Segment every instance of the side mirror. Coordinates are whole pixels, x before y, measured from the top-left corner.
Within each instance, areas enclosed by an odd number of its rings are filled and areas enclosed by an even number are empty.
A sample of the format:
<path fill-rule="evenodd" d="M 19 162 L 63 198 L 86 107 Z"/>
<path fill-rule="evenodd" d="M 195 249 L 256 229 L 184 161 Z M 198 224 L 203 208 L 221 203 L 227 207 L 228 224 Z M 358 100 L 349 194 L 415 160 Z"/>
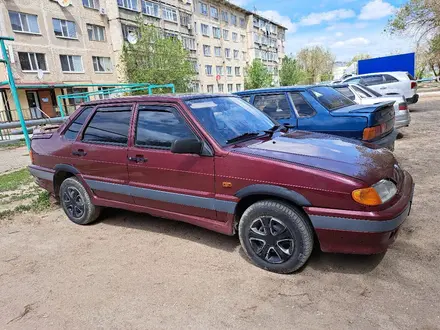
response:
<path fill-rule="evenodd" d="M 173 142 L 171 147 L 171 151 L 172 153 L 183 154 L 198 154 L 200 155 L 202 151 L 202 142 L 196 139 L 192 138 L 188 138 L 186 139 L 178 139 Z"/>

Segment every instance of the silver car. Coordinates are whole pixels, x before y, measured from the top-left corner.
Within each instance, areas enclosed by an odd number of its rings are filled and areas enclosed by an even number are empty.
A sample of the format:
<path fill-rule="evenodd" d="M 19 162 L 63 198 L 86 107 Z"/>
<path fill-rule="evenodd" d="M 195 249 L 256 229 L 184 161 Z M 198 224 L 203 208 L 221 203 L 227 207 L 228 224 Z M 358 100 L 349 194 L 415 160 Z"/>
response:
<path fill-rule="evenodd" d="M 336 85 L 331 86 L 353 101 L 359 104 L 367 105 L 379 103 L 384 102 L 389 102 L 394 101 L 395 119 L 395 127 L 396 129 L 404 127 L 409 126 L 411 119 L 407 103 L 404 96 L 398 94 L 394 95 L 388 95 L 384 96 L 375 91 L 368 87 L 362 85 L 356 84 L 340 84 Z"/>

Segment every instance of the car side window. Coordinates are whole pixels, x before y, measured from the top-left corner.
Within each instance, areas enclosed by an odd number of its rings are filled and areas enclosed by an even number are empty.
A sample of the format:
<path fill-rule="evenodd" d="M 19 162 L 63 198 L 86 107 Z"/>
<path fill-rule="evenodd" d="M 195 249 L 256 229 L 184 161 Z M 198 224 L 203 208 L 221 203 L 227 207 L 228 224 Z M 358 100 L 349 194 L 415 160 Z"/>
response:
<path fill-rule="evenodd" d="M 351 87 L 358 93 L 361 98 L 364 98 L 373 97 L 365 92 L 365 91 L 358 87 L 354 85 Z"/>
<path fill-rule="evenodd" d="M 84 142 L 104 144 L 127 145 L 129 128 L 130 124 L 132 105 L 120 106 L 115 106 L 98 108 L 89 123 L 84 132 L 82 141 Z"/>
<path fill-rule="evenodd" d="M 82 110 L 82 111 L 72 122 L 66 130 L 65 129 L 64 137 L 69 140 L 76 140 L 78 134 L 92 110 L 93 110 L 93 107 L 87 107 Z"/>
<path fill-rule="evenodd" d="M 251 96 L 241 96 L 241 100 L 242 99 L 247 102 L 250 103 L 250 100 Z"/>
<path fill-rule="evenodd" d="M 385 74 L 384 76 L 383 74 L 385 82 L 388 83 L 399 82 L 397 81 L 399 80 L 394 77 L 388 74 Z"/>
<path fill-rule="evenodd" d="M 368 86 L 377 85 L 385 83 L 385 82 L 382 75 L 374 75 L 370 76 L 367 76 L 362 78 L 361 80 L 361 84 Z"/>
<path fill-rule="evenodd" d="M 300 93 L 295 93 L 291 92 L 293 93 L 289 93 L 291 99 L 294 105 L 299 117 L 310 117 L 315 116 L 316 112 L 309 104 Z"/>
<path fill-rule="evenodd" d="M 256 95 L 254 98 L 254 106 L 269 116 L 274 119 L 289 119 L 291 116 L 291 112 L 289 104 L 285 94 L 281 93 L 282 94 L 278 94 Z"/>
<path fill-rule="evenodd" d="M 359 83 L 361 79 L 360 77 L 355 77 L 357 78 L 353 78 L 345 80 L 345 82 L 355 83 Z"/>
<path fill-rule="evenodd" d="M 138 117 L 136 126 L 135 145 L 142 147 L 161 149 L 170 149 L 173 142 L 178 139 L 185 138 L 197 138 L 182 117 L 177 112 L 174 108 L 161 106 L 144 106 L 140 105 L 138 112 Z"/>
<path fill-rule="evenodd" d="M 353 101 L 355 100 L 355 94 L 347 87 L 337 87 L 336 90 Z"/>

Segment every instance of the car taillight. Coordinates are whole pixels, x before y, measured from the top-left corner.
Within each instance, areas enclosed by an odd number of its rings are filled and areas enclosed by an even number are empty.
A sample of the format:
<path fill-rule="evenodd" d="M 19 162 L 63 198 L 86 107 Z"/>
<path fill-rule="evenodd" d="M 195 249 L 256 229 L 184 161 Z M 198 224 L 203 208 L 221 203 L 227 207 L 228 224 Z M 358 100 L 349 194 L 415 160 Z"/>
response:
<path fill-rule="evenodd" d="M 30 150 L 29 153 L 29 155 L 31 159 L 31 164 L 34 164 L 34 156 L 32 150 Z"/>
<path fill-rule="evenodd" d="M 365 128 L 363 131 L 363 140 L 368 141 L 373 139 L 381 135 L 386 132 L 387 132 L 387 123 L 382 123 L 381 125 Z"/>
<path fill-rule="evenodd" d="M 399 110 L 406 111 L 408 110 L 408 106 L 407 103 L 400 103 L 399 106 Z"/>
<path fill-rule="evenodd" d="M 413 81 L 411 83 L 411 89 L 415 89 L 417 86 L 417 82 Z"/>

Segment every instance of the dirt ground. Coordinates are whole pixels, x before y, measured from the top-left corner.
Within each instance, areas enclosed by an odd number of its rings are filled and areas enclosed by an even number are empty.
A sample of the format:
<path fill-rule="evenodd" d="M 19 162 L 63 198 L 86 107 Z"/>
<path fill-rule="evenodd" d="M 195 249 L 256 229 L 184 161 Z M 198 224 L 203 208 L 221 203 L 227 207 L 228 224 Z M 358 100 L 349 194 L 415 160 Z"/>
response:
<path fill-rule="evenodd" d="M 386 254 L 374 256 L 360 256 L 329 254 L 314 251 L 311 259 L 301 272 L 291 275 L 276 275 L 257 268 L 247 261 L 236 237 L 228 237 L 185 224 L 122 211 L 107 210 L 103 221 L 91 226 L 78 226 L 68 221 L 59 209 L 40 215 L 24 214 L 0 223 L 0 329 L 130 329 L 134 328 L 155 329 L 186 328 L 190 329 L 251 328 L 298 329 L 440 329 L 440 228 L 438 199 L 440 195 L 440 141 L 438 136 L 440 119 L 440 96 L 421 97 L 420 102 L 412 107 L 412 122 L 410 127 L 402 130 L 404 137 L 397 141 L 395 153 L 403 167 L 411 172 L 417 184 L 412 212 L 395 243 Z"/>
<path fill-rule="evenodd" d="M 19 147 L 21 148 L 9 149 L 0 149 L 0 173 L 1 173 L 22 168 L 30 164 L 30 159 L 29 154 L 26 147 Z"/>

